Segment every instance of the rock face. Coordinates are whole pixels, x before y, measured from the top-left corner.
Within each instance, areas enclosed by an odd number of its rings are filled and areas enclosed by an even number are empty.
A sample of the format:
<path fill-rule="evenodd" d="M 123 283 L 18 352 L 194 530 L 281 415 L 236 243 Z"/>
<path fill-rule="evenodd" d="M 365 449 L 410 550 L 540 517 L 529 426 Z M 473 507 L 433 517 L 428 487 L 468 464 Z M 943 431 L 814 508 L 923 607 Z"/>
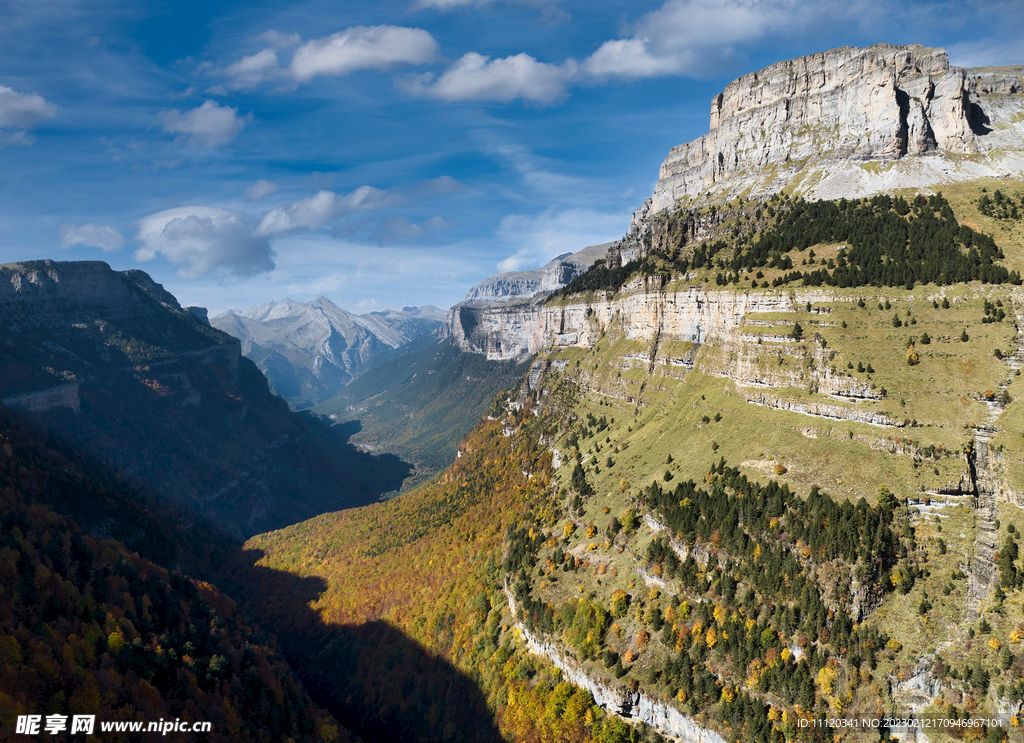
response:
<path fill-rule="evenodd" d="M 406 307 L 400 312 L 391 310 L 360 315 L 349 313 L 323 296 L 309 302 L 299 303 L 287 298 L 281 302 L 268 302 L 246 310 L 228 312 L 211 319 L 213 326 L 241 340 L 243 354 L 255 362 L 267 377 L 273 391 L 291 401 L 319 402 L 332 396 L 357 376 L 417 337 L 432 333 L 440 326 L 444 313 L 436 307 Z"/>
<path fill-rule="evenodd" d="M 542 267 L 526 271 L 508 272 L 491 277 L 480 282 L 470 289 L 465 298 L 466 302 L 486 302 L 505 301 L 530 297 L 540 292 L 551 292 L 564 286 L 583 273 L 599 258 L 603 258 L 614 243 L 605 243 L 600 245 L 587 247 L 575 253 L 567 253 L 560 255 Z"/>
<path fill-rule="evenodd" d="M 590 692 L 597 704 L 609 712 L 627 720 L 644 723 L 659 732 L 683 743 L 725 743 L 724 739 L 713 731 L 701 727 L 674 707 L 661 703 L 641 691 L 632 691 L 612 688 L 590 677 L 577 661 L 563 652 L 556 644 L 544 641 L 533 634 L 521 623 L 517 621 L 516 627 L 524 638 L 529 652 L 544 657 L 561 670 L 569 682 Z M 517 616 L 515 601 L 506 584 L 505 593 L 512 615 Z"/>
<path fill-rule="evenodd" d="M 1024 107 L 1022 68 L 972 70 L 951 66 L 944 50 L 912 46 L 877 45 L 865 49 L 846 47 L 775 64 L 732 81 L 711 103 L 709 134 L 672 149 L 662 165 L 654 197 L 638 211 L 637 222 L 674 204 L 681 197 L 695 197 L 711 188 L 716 191 L 742 190 L 757 180 L 767 193 L 793 183 L 813 196 L 817 188 L 827 198 L 830 178 L 844 183 L 850 197 L 896 187 L 889 181 L 931 179 L 932 183 L 1024 170 L 1024 160 L 1020 154 L 1024 122 L 1017 120 Z M 975 163 L 946 158 L 930 162 L 917 173 L 906 161 L 886 175 L 892 165 L 914 155 L 974 156 Z M 881 160 L 884 167 L 865 170 L 858 163 Z M 808 183 L 802 175 L 817 168 L 819 177 Z"/>
<path fill-rule="evenodd" d="M 159 501 L 173 502 L 228 534 L 241 538 L 323 513 L 373 502 L 380 493 L 398 488 L 411 469 L 392 458 L 363 455 L 312 420 L 292 413 L 283 400 L 271 394 L 262 373 L 241 354 L 239 341 L 205 323 L 202 314 L 183 309 L 174 297 L 142 271 L 115 272 L 103 262 L 34 261 L 0 266 L 0 401 L 16 415 L 29 417 L 83 455 L 117 471 L 121 476 L 146 483 Z"/>

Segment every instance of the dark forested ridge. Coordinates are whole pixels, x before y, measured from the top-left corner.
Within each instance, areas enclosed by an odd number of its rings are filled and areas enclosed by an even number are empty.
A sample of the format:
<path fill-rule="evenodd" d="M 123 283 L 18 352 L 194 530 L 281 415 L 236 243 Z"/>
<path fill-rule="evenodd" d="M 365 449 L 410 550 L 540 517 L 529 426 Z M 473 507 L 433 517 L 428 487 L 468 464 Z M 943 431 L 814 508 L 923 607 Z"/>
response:
<path fill-rule="evenodd" d="M 212 722 L 211 741 L 344 741 L 353 739 L 329 714 L 317 708 L 282 658 L 271 635 L 253 627 L 229 597 L 187 573 L 211 573 L 235 547 L 229 539 L 189 524 L 138 486 L 125 482 L 119 475 L 47 441 L 45 433 L 7 413 L 0 434 L 0 706 L 0 727 L 7 736 L 19 714 L 93 714 L 102 721 L 154 721 L 160 719 Z M 139 551 L 133 552 L 111 536 L 122 538 Z"/>
<path fill-rule="evenodd" d="M 3 267 L 3 273 L 18 273 L 25 291 L 0 297 L 0 399 L 36 417 L 50 431 L 81 452 L 131 478 L 146 482 L 153 493 L 173 502 L 237 538 L 302 520 L 323 512 L 375 502 L 382 494 L 399 488 L 412 469 L 394 456 L 372 457 L 361 453 L 313 417 L 297 415 L 279 398 L 271 394 L 265 378 L 250 360 L 241 357 L 238 342 L 182 309 L 174 298 L 141 271 L 115 272 L 103 263 L 60 263 L 49 261 Z M 37 289 L 27 276 L 57 276 L 50 284 L 40 278 Z M 96 297 L 88 293 L 95 285 L 103 289 Z"/>

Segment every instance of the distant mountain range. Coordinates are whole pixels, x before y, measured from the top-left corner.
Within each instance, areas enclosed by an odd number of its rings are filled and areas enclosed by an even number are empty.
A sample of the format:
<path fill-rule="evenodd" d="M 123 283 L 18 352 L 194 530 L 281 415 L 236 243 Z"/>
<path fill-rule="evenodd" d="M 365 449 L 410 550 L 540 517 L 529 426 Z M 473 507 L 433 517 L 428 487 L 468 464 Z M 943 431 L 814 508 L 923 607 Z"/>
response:
<path fill-rule="evenodd" d="M 240 311 L 231 310 L 211 319 L 211 325 L 239 339 L 242 344 L 242 353 L 254 362 L 267 377 L 271 390 L 298 408 L 327 399 L 368 369 L 396 355 L 396 351 L 419 339 L 429 338 L 441 325 L 445 312 L 435 307 L 404 307 L 401 311 L 389 310 L 358 315 L 349 312 L 323 297 L 307 302 L 296 302 L 288 298 L 280 302 L 271 301 Z M 422 348 L 421 344 L 401 352 Z"/>

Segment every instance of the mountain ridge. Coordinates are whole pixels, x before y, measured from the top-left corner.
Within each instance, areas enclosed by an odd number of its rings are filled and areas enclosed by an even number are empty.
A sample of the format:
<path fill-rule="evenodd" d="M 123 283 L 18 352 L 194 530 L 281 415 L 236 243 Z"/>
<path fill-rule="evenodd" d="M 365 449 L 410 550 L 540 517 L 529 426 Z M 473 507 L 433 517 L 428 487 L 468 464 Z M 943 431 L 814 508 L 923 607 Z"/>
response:
<path fill-rule="evenodd" d="M 401 311 L 387 310 L 358 315 L 349 312 L 322 296 L 307 302 L 296 302 L 288 298 L 280 302 L 272 300 L 244 310 L 230 310 L 210 319 L 211 325 L 241 340 L 243 354 L 252 359 L 267 377 L 273 391 L 296 405 L 315 404 L 329 398 L 372 366 L 392 356 L 393 352 L 421 337 L 430 335 L 440 326 L 444 313 L 434 306 L 406 307 Z"/>

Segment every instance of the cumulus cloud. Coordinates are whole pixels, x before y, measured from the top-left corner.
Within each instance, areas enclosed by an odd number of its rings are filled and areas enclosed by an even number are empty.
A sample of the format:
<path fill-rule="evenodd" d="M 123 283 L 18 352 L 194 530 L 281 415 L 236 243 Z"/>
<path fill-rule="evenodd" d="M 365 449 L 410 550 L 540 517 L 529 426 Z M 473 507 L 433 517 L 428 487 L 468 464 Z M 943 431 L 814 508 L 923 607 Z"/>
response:
<path fill-rule="evenodd" d="M 421 64 L 433 60 L 437 54 L 438 44 L 427 31 L 420 29 L 386 25 L 367 27 L 353 27 L 327 37 L 307 42 L 299 47 L 292 58 L 290 70 L 295 79 L 305 82 L 318 75 L 345 75 L 361 69 L 388 69 L 400 64 Z"/>
<path fill-rule="evenodd" d="M 6 86 L 0 86 L 0 128 L 9 129 L 29 129 L 41 120 L 55 115 L 57 110 L 56 106 L 37 94 L 25 94 L 19 93 Z"/>
<path fill-rule="evenodd" d="M 576 75 L 577 65 L 571 58 L 561 65 L 540 62 L 525 53 L 493 60 L 486 56 L 472 52 L 464 55 L 435 80 L 431 74 L 416 76 L 399 82 L 409 92 L 447 101 L 464 101 L 471 100 L 509 102 L 518 98 L 541 104 L 550 104 L 565 95 L 567 84 Z"/>
<path fill-rule="evenodd" d="M 863 3 L 836 4 L 817 0 L 668 0 L 661 7 L 643 16 L 633 25 L 631 37 L 607 41 L 580 65 L 583 74 L 599 82 L 615 77 L 630 79 L 671 75 L 710 76 L 738 58 L 737 47 L 772 36 L 789 36 L 801 33 L 824 20 L 836 21 L 846 18 L 862 19 L 864 15 Z"/>
<path fill-rule="evenodd" d="M 75 226 L 70 224 L 62 224 L 58 231 L 61 238 L 61 247 L 66 248 L 79 244 L 89 247 L 96 247 L 108 252 L 120 250 L 124 244 L 124 238 L 118 231 L 109 226 L 86 223 Z"/>
<path fill-rule="evenodd" d="M 163 211 L 138 220 L 136 239 L 143 245 L 133 254 L 137 262 L 149 262 L 159 255 L 180 268 L 178 274 L 186 278 L 200 278 L 215 272 L 242 277 L 251 277 L 274 269 L 274 253 L 266 236 L 256 233 L 257 221 L 248 215 L 222 208 L 190 206 Z"/>
<path fill-rule="evenodd" d="M 163 112 L 158 116 L 165 132 L 179 135 L 176 140 L 193 146 L 212 147 L 230 142 L 245 126 L 252 116 L 238 117 L 238 109 L 220 105 L 213 101 L 207 100 L 200 107 L 182 113 L 176 109 Z"/>
<path fill-rule="evenodd" d="M 40 120 L 54 116 L 57 110 L 56 106 L 37 94 L 23 94 L 5 86 L 0 86 L 0 150 L 9 146 L 28 146 L 34 143 L 35 138 L 24 130 L 34 127 Z"/>
<path fill-rule="evenodd" d="M 279 186 L 272 182 L 264 179 L 260 179 L 255 183 L 245 189 L 243 196 L 247 201 L 256 201 L 276 192 L 279 190 Z"/>
<path fill-rule="evenodd" d="M 315 229 L 323 226 L 344 215 L 359 211 L 367 211 L 387 207 L 399 202 L 403 198 L 396 190 L 384 190 L 364 185 L 345 195 L 339 195 L 331 191 L 323 190 L 311 197 L 293 202 L 270 211 L 262 218 L 256 233 L 267 236 L 291 232 L 302 229 Z"/>
<path fill-rule="evenodd" d="M 673 54 L 665 56 L 657 56 L 649 47 L 649 42 L 644 39 L 631 38 L 607 41 L 582 64 L 583 71 L 589 75 L 601 79 L 612 77 L 641 78 L 673 74 L 685 67 L 686 54 Z"/>

